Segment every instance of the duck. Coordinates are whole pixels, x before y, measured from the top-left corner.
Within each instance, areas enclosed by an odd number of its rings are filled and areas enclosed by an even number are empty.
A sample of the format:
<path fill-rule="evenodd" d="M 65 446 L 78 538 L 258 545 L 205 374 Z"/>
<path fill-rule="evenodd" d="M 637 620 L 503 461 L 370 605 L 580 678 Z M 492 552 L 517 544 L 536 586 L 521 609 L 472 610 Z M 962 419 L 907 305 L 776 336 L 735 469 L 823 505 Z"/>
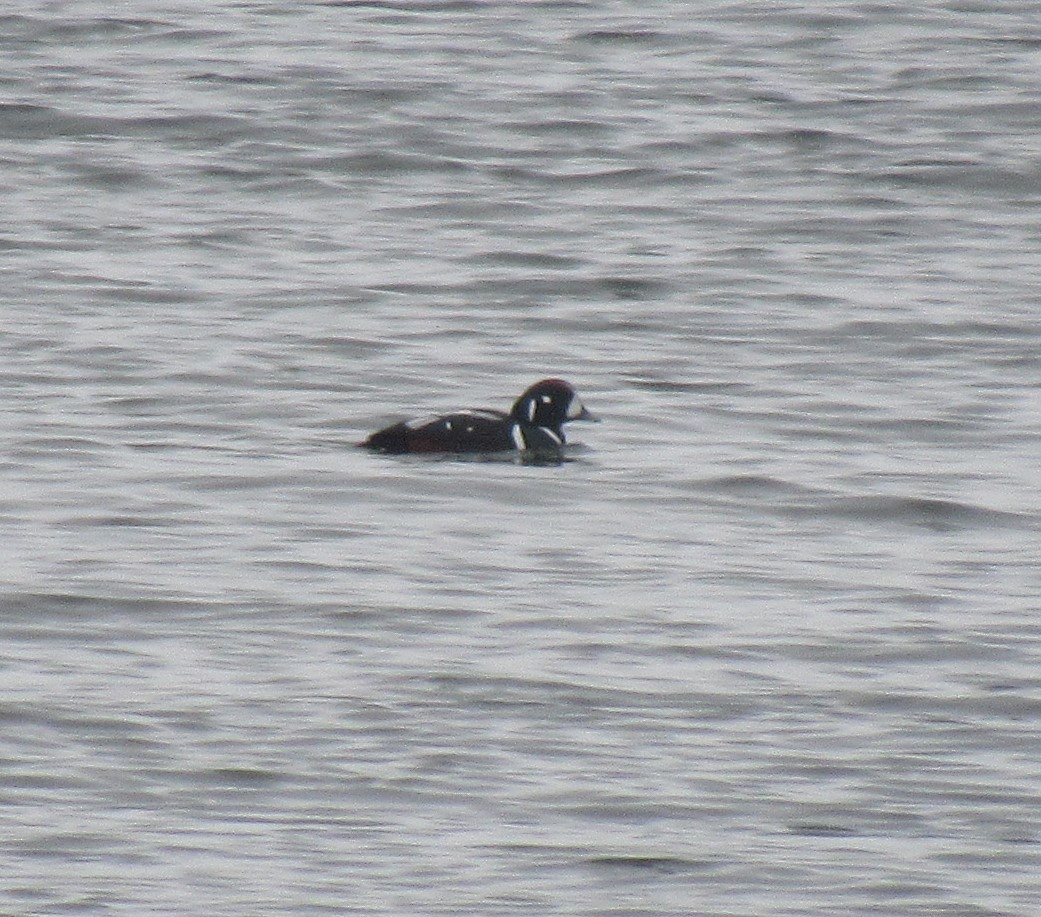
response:
<path fill-rule="evenodd" d="M 566 443 L 563 425 L 572 421 L 599 421 L 598 417 L 587 409 L 570 383 L 558 378 L 547 378 L 530 385 L 514 402 L 509 412 L 480 408 L 464 409 L 442 415 L 421 417 L 396 423 L 371 434 L 358 445 L 377 453 L 397 455 L 419 453 L 480 454 L 512 451 L 523 454 L 559 454 Z"/>

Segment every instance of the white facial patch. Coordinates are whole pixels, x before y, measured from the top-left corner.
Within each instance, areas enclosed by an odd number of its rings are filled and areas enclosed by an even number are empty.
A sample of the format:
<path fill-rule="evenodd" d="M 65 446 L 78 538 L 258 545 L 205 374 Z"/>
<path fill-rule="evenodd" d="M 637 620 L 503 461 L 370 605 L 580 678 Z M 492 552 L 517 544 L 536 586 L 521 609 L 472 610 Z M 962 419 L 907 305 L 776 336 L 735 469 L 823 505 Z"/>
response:
<path fill-rule="evenodd" d="M 571 399 L 566 416 L 569 419 L 576 419 L 583 413 L 584 407 L 579 398 L 577 396 Z"/>

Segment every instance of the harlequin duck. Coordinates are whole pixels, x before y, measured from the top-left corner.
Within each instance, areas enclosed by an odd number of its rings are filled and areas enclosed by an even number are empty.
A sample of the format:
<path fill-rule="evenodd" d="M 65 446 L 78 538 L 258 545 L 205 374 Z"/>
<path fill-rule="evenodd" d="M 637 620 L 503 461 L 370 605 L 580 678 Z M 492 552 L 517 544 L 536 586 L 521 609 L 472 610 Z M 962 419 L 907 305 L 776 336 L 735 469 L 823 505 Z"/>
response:
<path fill-rule="evenodd" d="M 509 413 L 485 409 L 468 409 L 445 415 L 400 422 L 374 433 L 359 445 L 381 453 L 393 454 L 416 453 L 488 453 L 512 450 L 530 454 L 558 454 L 565 441 L 562 424 L 574 420 L 595 421 L 599 419 L 586 409 L 571 385 L 561 379 L 545 379 L 531 386 L 517 399 Z"/>

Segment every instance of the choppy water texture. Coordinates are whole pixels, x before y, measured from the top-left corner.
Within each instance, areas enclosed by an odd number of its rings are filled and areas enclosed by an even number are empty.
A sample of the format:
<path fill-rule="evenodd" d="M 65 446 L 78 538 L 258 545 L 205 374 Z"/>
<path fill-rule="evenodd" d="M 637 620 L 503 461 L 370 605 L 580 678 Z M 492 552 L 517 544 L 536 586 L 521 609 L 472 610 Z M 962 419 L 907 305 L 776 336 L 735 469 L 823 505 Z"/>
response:
<path fill-rule="evenodd" d="M 0 255 L 3 265 L 0 442 L 0 911 L 25 914 L 1036 915 L 1041 897 L 1041 602 L 1038 431 L 1041 415 L 1041 25 L 1030 3 L 341 2 L 321 3 L 27 3 L 0 19 Z M 606 423 L 573 429 L 583 447 L 562 467 L 373 457 L 352 443 L 398 416 L 463 406 L 502 407 L 544 375 L 566 376 Z"/>

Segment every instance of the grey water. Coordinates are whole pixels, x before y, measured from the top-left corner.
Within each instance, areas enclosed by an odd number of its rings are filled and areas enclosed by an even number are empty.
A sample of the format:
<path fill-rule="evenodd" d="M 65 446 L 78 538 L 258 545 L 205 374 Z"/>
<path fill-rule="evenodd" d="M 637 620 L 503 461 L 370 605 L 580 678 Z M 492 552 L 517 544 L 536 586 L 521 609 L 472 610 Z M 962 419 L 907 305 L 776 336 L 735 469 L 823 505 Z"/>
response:
<path fill-rule="evenodd" d="M 977 3 L 376 0 L 71 2 L 10 5 L 0 20 L 0 909 L 8 914 L 402 915 L 1037 915 L 1041 902 L 1041 30 L 1035 3 Z M 604 423 L 572 425 L 573 459 L 559 466 L 373 456 L 354 445 L 371 430 L 402 417 L 467 406 L 504 408 L 533 380 L 567 377 Z"/>

